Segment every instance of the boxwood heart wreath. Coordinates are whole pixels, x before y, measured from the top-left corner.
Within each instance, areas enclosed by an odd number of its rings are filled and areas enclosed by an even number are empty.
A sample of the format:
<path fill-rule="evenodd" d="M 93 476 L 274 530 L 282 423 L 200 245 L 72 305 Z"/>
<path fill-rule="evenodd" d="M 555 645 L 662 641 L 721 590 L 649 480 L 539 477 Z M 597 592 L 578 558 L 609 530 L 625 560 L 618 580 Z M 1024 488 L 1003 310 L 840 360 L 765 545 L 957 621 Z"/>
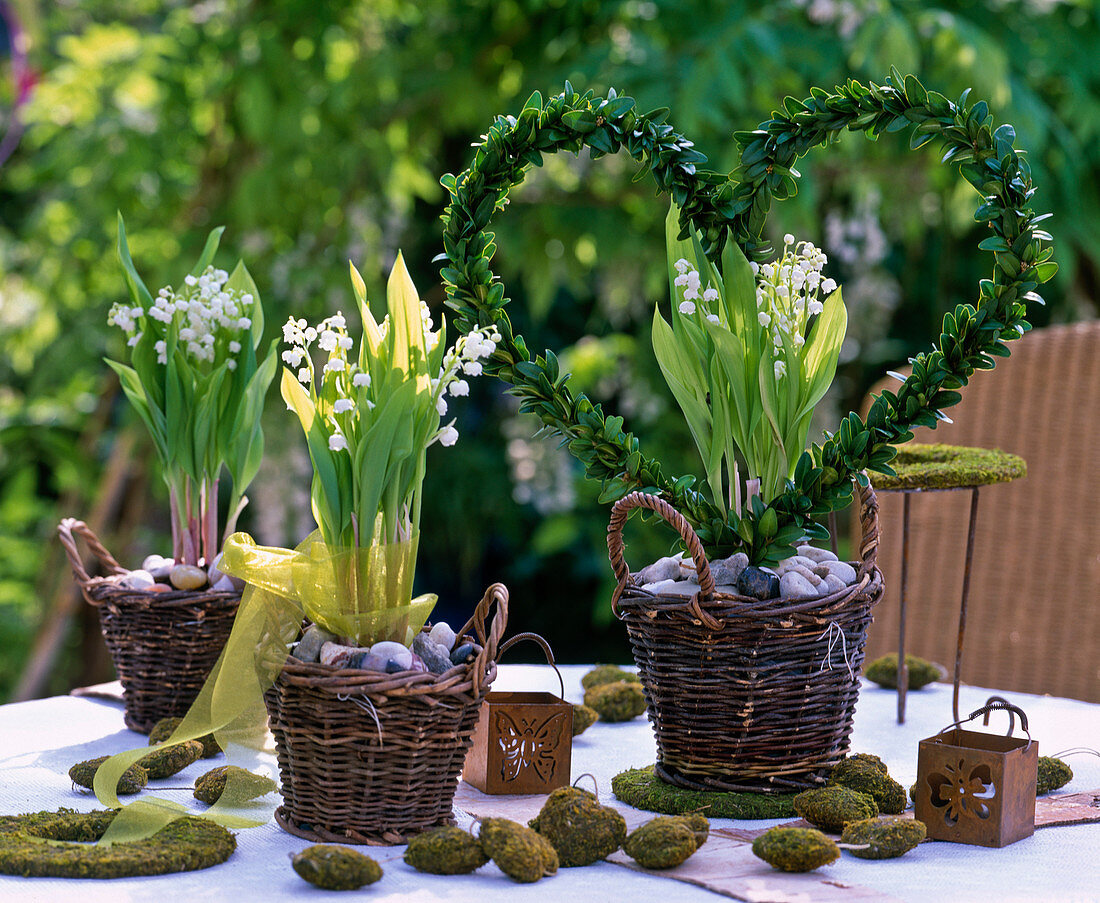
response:
<path fill-rule="evenodd" d="M 637 489 L 658 494 L 685 514 L 711 555 L 745 550 L 754 563 L 773 563 L 792 553 L 792 544 L 803 538 L 820 539 L 829 535 L 814 519 L 850 504 L 853 479 L 866 483 L 865 469 L 892 474 L 889 463 L 916 426 L 935 427 L 976 369 L 990 369 L 1011 352 L 1005 343 L 1027 332 L 1026 302 L 1044 303 L 1035 290 L 1055 274 L 1050 235 L 1036 226 L 1049 215 L 1035 215 L 1030 204 L 1034 192 L 1029 165 L 1013 147 L 1016 132 L 1007 124 L 994 128 L 985 101 L 966 106 L 968 91 L 955 103 L 895 70 L 885 84 L 865 86 L 852 80 L 830 92 L 815 87 L 804 101 L 788 97 L 779 111 L 755 130 L 733 134 L 742 149 L 739 166 L 728 176 L 699 169 L 707 158 L 666 122 L 667 109 L 638 113 L 633 98 L 576 93 L 571 85 L 545 103 L 537 91 L 517 116 L 499 116 L 481 140 L 469 170 L 440 179 L 451 196 L 445 213 L 443 281 L 461 332 L 494 324 L 503 338 L 485 368 L 510 384 L 524 411 L 535 412 L 603 486 L 602 499 L 611 501 Z M 757 497 L 741 512 L 726 514 L 693 489 L 694 477 L 666 478 L 658 462 L 644 456 L 619 416 L 607 416 L 583 395 L 573 396 L 551 350 L 533 359 L 507 318 L 505 287 L 489 268 L 496 247 L 487 226 L 531 165 L 541 165 L 543 154 L 589 148 L 594 159 L 623 149 L 650 171 L 659 189 L 682 209 L 681 236 L 696 228 L 709 258 L 718 260 L 730 236 L 751 260 L 765 261 L 772 251 L 763 234 L 770 203 L 796 193 L 796 160 L 812 148 L 836 140 L 841 130 L 862 131 L 873 140 L 883 133 L 912 129 L 912 149 L 938 138 L 945 147 L 943 162 L 959 165 L 962 176 L 983 195 L 974 217 L 993 233 L 978 246 L 994 254 L 992 278 L 981 280 L 978 305 L 960 304 L 946 314 L 935 346 L 912 360 L 913 372 L 896 391 L 877 396 L 865 421 L 851 412 L 823 444 L 803 453 L 785 490 L 766 507 Z"/>

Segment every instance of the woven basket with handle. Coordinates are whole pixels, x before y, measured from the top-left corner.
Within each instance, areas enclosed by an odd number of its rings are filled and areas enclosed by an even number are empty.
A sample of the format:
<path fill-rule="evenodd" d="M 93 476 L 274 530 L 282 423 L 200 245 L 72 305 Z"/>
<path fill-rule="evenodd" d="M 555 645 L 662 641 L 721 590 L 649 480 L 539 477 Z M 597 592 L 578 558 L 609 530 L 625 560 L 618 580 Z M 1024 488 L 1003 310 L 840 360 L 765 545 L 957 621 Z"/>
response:
<path fill-rule="evenodd" d="M 858 693 L 866 631 L 883 590 L 882 576 L 875 565 L 878 536 L 877 502 L 870 485 L 859 492 L 861 536 L 856 584 L 834 594 L 810 600 L 775 599 L 763 601 L 717 591 L 703 548 L 691 526 L 675 509 L 656 496 L 632 492 L 614 505 L 608 530 L 609 555 L 618 583 L 613 602 L 616 615 L 625 623 L 646 696 L 658 749 L 657 775 L 674 785 L 703 790 L 783 792 L 818 786 L 847 750 Z M 637 585 L 624 559 L 623 527 L 630 511 L 640 507 L 657 513 L 679 531 L 698 572 L 699 591 L 691 596 L 653 593 Z"/>
<path fill-rule="evenodd" d="M 301 662 L 291 656 L 265 698 L 278 755 L 283 804 L 276 812 L 276 821 L 291 834 L 315 841 L 363 844 L 400 844 L 410 836 L 440 825 L 452 824 L 452 801 L 482 703 L 497 673 L 496 656 L 508 619 L 508 592 L 502 584 L 489 587 L 469 622 L 458 632 L 458 643 L 473 641 L 482 647 L 473 660 L 440 674 L 407 671 L 394 674 Z"/>
<path fill-rule="evenodd" d="M 147 734 L 162 717 L 183 717 L 195 700 L 229 636 L 241 596 L 239 592 L 218 592 L 209 588 L 189 591 L 147 592 L 122 586 L 118 579 L 130 572 L 118 563 L 84 522 L 68 517 L 59 524 L 58 533 L 83 596 L 98 611 L 102 633 L 124 691 L 125 723 L 130 729 Z M 76 545 L 82 538 L 107 575 L 91 578 Z"/>

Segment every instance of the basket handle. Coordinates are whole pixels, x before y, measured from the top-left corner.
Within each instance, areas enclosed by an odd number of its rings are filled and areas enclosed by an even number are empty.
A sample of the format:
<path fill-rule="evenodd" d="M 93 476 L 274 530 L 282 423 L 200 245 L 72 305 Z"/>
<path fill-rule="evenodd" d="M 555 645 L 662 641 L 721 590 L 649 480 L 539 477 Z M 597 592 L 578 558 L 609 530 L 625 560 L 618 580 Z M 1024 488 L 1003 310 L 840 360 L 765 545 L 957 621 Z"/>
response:
<path fill-rule="evenodd" d="M 555 662 L 552 650 L 547 641 L 541 636 L 532 632 L 523 632 L 515 635 L 503 643 L 499 648 L 497 658 L 498 662 L 510 648 L 520 642 L 530 640 L 540 646 L 546 658 L 548 665 L 552 667 L 558 677 L 561 691 L 559 696 L 564 702 L 564 681 L 562 675 Z"/>
<path fill-rule="evenodd" d="M 861 580 L 872 575 L 875 569 L 879 542 L 879 502 L 869 479 L 866 486 L 859 486 L 857 481 L 859 497 L 859 508 L 861 535 L 857 573 Z"/>
<path fill-rule="evenodd" d="M 671 505 L 657 496 L 640 492 L 633 492 L 618 500 L 613 506 L 607 533 L 609 559 L 617 580 L 617 585 L 612 598 L 612 607 L 618 617 L 618 604 L 622 593 L 630 582 L 630 570 L 624 559 L 625 545 L 622 534 L 629 512 L 636 508 L 651 510 L 658 514 L 679 532 L 696 567 L 700 589 L 692 598 L 689 604 L 695 616 L 707 624 L 708 629 L 716 629 L 718 622 L 699 607 L 699 602 L 710 601 L 715 591 L 715 585 L 702 544 L 688 521 Z"/>
<path fill-rule="evenodd" d="M 473 662 L 472 674 L 473 690 L 475 695 L 480 695 L 482 679 L 491 664 L 495 664 L 501 640 L 507 625 L 509 596 L 507 588 L 502 583 L 495 583 L 489 587 L 476 607 L 472 617 L 456 634 L 461 637 L 474 630 L 482 648 Z M 491 622 L 487 625 L 490 609 L 495 605 Z"/>
<path fill-rule="evenodd" d="M 129 573 L 113 557 L 99 540 L 92 529 L 83 521 L 69 517 L 63 519 L 58 526 L 58 534 L 67 556 L 75 578 L 84 592 L 86 585 L 91 579 L 85 567 L 77 547 L 76 537 L 83 539 L 94 556 L 103 564 L 110 574 L 115 575 Z M 89 602 L 96 603 L 83 592 Z"/>

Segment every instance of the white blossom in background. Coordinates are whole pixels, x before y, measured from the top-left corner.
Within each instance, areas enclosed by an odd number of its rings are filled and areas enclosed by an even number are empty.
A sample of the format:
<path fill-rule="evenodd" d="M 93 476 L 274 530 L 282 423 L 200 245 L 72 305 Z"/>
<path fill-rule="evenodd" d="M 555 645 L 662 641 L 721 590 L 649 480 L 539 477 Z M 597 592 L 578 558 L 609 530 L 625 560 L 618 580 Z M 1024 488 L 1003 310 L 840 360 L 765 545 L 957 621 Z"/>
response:
<path fill-rule="evenodd" d="M 237 369 L 237 358 L 248 339 L 255 299 L 250 293 L 227 287 L 229 275 L 226 271 L 209 266 L 200 276 L 188 275 L 184 280 L 184 287 L 178 292 L 169 287 L 161 287 L 148 310 L 122 303 L 114 305 L 109 313 L 108 323 L 126 332 L 128 346 L 136 347 L 147 333 L 157 337 L 153 346 L 160 364 L 168 363 L 168 338 L 174 334 L 177 340 L 176 349 L 191 365 L 224 365 L 230 370 Z"/>

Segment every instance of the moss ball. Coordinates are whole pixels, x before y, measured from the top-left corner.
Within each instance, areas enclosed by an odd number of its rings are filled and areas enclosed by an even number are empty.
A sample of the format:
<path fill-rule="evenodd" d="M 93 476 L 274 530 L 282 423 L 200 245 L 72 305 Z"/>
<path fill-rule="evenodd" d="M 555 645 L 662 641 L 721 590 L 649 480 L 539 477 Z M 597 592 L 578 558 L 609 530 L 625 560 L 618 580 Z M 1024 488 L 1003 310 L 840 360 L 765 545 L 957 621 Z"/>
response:
<path fill-rule="evenodd" d="M 640 680 L 636 673 L 627 671 L 616 665 L 605 664 L 597 666 L 582 677 L 581 682 L 583 689 L 588 690 L 598 685 L 623 681 L 636 683 Z"/>
<path fill-rule="evenodd" d="M 223 827 L 201 818 L 186 817 L 175 820 L 148 838 L 102 846 L 91 843 L 102 837 L 118 812 L 114 810 L 81 813 L 62 809 L 14 816 L 0 816 L 0 873 L 27 877 L 106 879 L 165 874 L 207 868 L 225 861 L 236 849 L 236 838 Z"/>
<path fill-rule="evenodd" d="M 292 857 L 292 865 L 296 873 L 306 881 L 324 890 L 354 890 L 377 881 L 382 877 L 382 869 L 376 861 L 355 850 L 342 846 L 321 844 L 308 847 Z"/>
<path fill-rule="evenodd" d="M 576 787 L 565 787 L 552 792 L 535 819 L 531 820 L 530 826 L 550 841 L 556 851 L 562 868 L 586 866 L 603 859 L 620 848 L 627 834 L 625 821 L 620 813 L 599 803 L 594 794 Z"/>
<path fill-rule="evenodd" d="M 775 827 L 755 839 L 751 851 L 774 868 L 788 872 L 807 872 L 835 861 L 839 856 L 839 850 L 835 842 L 818 830 L 792 827 Z"/>
<path fill-rule="evenodd" d="M 1052 757 L 1038 757 L 1038 771 L 1036 789 L 1037 796 L 1049 793 L 1060 788 L 1073 779 L 1073 773 L 1070 767 L 1062 760 Z"/>
<path fill-rule="evenodd" d="M 865 849 L 850 849 L 847 851 L 858 858 L 869 859 L 880 859 L 895 858 L 914 848 L 926 838 L 926 828 L 923 822 L 916 819 L 893 816 L 895 817 L 874 818 L 851 822 L 845 827 L 841 837 L 841 843 L 856 845 L 870 845 Z"/>
<path fill-rule="evenodd" d="M 804 819 L 820 829 L 839 834 L 847 823 L 875 817 L 879 814 L 878 807 L 873 798 L 868 794 L 852 790 L 842 785 L 834 785 L 804 791 L 795 797 L 793 803 L 796 812 Z"/>
<path fill-rule="evenodd" d="M 118 795 L 131 795 L 139 792 L 147 785 L 149 776 L 145 768 L 139 764 L 132 764 L 119 778 L 116 790 Z M 71 767 L 68 774 L 73 782 L 88 789 L 92 789 L 95 775 L 99 768 L 109 757 L 105 755 L 93 759 L 78 763 Z"/>
<path fill-rule="evenodd" d="M 699 813 L 689 813 L 679 817 L 692 831 L 696 841 L 696 847 L 698 848 L 704 845 L 709 836 L 709 822 L 707 818 Z"/>
<path fill-rule="evenodd" d="M 228 778 L 233 777 L 233 795 L 238 803 L 262 796 L 277 789 L 276 782 L 265 776 L 259 775 L 237 766 L 227 765 L 217 767 L 196 779 L 193 795 L 198 801 L 211 805 L 215 804 L 224 792 Z"/>
<path fill-rule="evenodd" d="M 917 690 L 944 677 L 940 666 L 916 656 L 906 655 L 905 659 L 908 670 L 908 690 Z M 865 665 L 864 676 L 881 687 L 891 689 L 897 689 L 897 653 L 889 653 Z"/>
<path fill-rule="evenodd" d="M 792 803 L 795 794 L 707 791 L 698 791 L 681 788 L 665 782 L 656 775 L 653 765 L 644 768 L 630 769 L 613 776 L 612 791 L 619 800 L 636 808 L 668 814 L 685 814 L 693 812 L 704 812 L 711 818 L 761 819 L 792 818 L 795 814 Z"/>
<path fill-rule="evenodd" d="M 411 838 L 403 858 L 404 862 L 421 872 L 443 875 L 469 874 L 490 860 L 485 853 L 479 840 L 467 832 L 453 826 L 444 826 L 423 833 Z"/>
<path fill-rule="evenodd" d="M 674 816 L 660 816 L 630 832 L 623 844 L 623 851 L 646 869 L 664 869 L 676 867 L 688 859 L 698 848 L 696 836 L 685 818 Z"/>
<path fill-rule="evenodd" d="M 639 683 L 623 681 L 601 684 L 585 691 L 585 705 L 596 711 L 600 720 L 606 722 L 621 722 L 631 720 L 646 711 L 646 704 L 644 691 Z"/>
<path fill-rule="evenodd" d="M 580 735 L 597 721 L 599 717 L 596 711 L 587 705 L 579 704 L 573 704 L 573 728 L 572 733 L 574 737 Z"/>
<path fill-rule="evenodd" d="M 149 745 L 155 745 L 169 739 L 183 719 L 179 717 L 168 717 L 157 722 L 149 733 Z M 212 732 L 197 738 L 203 747 L 202 758 L 211 758 L 220 754 L 222 750 Z"/>
<path fill-rule="evenodd" d="M 883 763 L 876 757 L 863 754 L 845 759 L 834 768 L 829 779 L 830 785 L 840 785 L 856 791 L 870 795 L 875 801 L 880 812 L 888 814 L 900 814 L 906 808 L 906 793 L 902 785 L 890 778 Z"/>
<path fill-rule="evenodd" d="M 169 746 L 161 747 L 143 757 L 138 763 L 146 770 L 150 780 L 164 779 L 176 774 L 202 757 L 203 747 L 202 743 L 197 740 L 191 740 Z"/>
<path fill-rule="evenodd" d="M 559 863 L 555 849 L 546 839 L 530 828 L 504 818 L 486 818 L 481 821 L 479 840 L 483 851 L 507 876 L 520 883 L 532 883 L 557 872 Z"/>

